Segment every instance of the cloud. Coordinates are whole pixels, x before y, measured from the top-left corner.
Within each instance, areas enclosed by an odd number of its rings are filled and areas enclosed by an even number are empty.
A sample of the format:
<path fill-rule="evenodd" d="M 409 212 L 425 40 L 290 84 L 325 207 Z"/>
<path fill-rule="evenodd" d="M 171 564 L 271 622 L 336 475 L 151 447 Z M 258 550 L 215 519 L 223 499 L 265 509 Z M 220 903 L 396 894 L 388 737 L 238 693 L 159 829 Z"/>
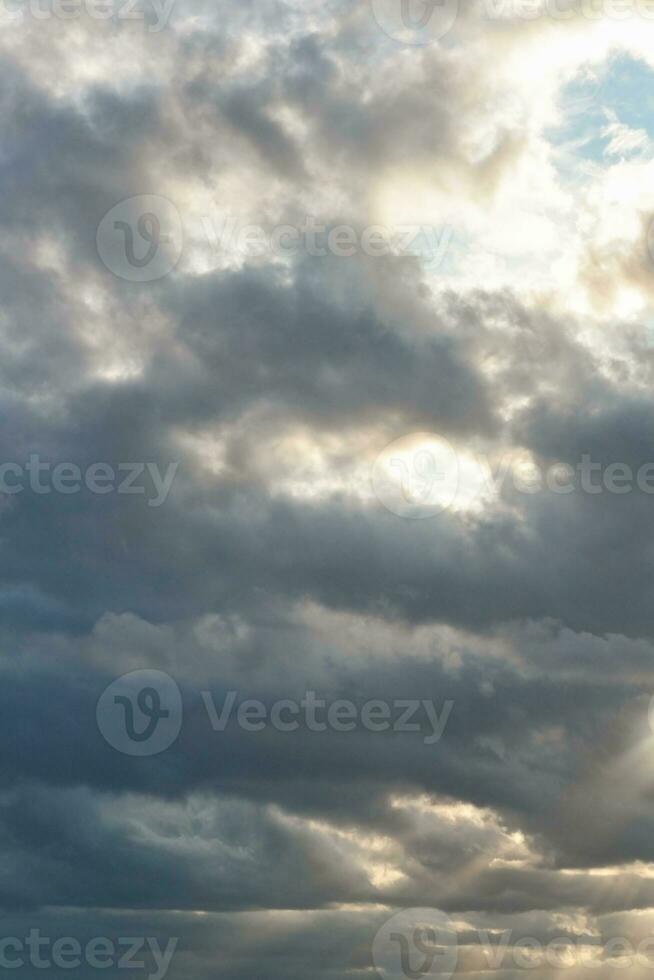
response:
<path fill-rule="evenodd" d="M 35 17 L 28 7 L 0 31 L 4 139 L 0 148 L 1 365 L 0 632 L 0 903 L 4 937 L 124 937 L 178 938 L 168 977 L 312 977 L 343 980 L 371 971 L 374 934 L 395 909 L 435 907 L 451 915 L 459 943 L 460 973 L 488 971 L 481 931 L 547 943 L 562 936 L 580 945 L 650 936 L 653 901 L 649 702 L 652 687 L 651 492 L 607 490 L 609 468 L 652 466 L 650 116 L 629 87 L 649 63 L 649 22 L 492 18 L 477 5 L 462 10 L 450 34 L 430 46 L 402 46 L 380 29 L 366 4 L 280 2 L 207 4 L 175 4 L 158 31 L 153 18 Z M 184 711 L 179 736 L 157 756 L 120 754 L 97 726 L 97 700 L 117 677 L 138 670 L 165 671 L 179 687 Z M 375 460 L 397 441 L 422 432 L 448 441 L 459 464 L 459 498 L 428 520 L 409 520 L 387 509 L 373 475 Z M 254 255 L 211 233 L 231 224 L 237 230 L 348 226 L 358 241 L 378 226 L 393 242 L 406 226 L 420 233 L 421 249 L 314 254 L 308 245 Z M 358 713 L 353 730 L 248 730 L 234 714 L 221 732 L 212 727 L 205 699 L 221 707 L 232 691 L 236 702 L 349 701 Z M 133 490 L 60 492 L 31 481 L 11 494 L 11 473 L 37 457 L 47 469 L 133 466 L 174 476 L 160 507 Z M 147 281 L 124 275 L 97 243 L 98 227 L 117 205 L 145 224 L 105 225 L 119 246 L 162 245 L 158 214 L 138 215 L 139 201 L 163 199 L 180 220 L 179 254 L 167 273 Z M 362 721 L 364 705 L 432 704 L 445 728 L 374 731 Z M 525 472 L 578 471 L 585 457 L 593 462 L 593 485 L 562 493 L 546 481 L 525 490 Z M 415 513 L 424 501 L 425 472 L 414 465 L 402 487 Z M 568 85 L 601 78 L 583 111 L 570 105 Z M 141 705 L 156 722 L 157 691 L 149 688 Z"/>

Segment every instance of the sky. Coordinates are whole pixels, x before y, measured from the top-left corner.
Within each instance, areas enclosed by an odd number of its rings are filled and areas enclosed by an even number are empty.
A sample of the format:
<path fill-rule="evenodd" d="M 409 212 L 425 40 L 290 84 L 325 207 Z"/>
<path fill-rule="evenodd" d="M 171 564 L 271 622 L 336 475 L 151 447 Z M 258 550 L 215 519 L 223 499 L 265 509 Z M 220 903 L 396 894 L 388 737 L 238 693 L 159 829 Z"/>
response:
<path fill-rule="evenodd" d="M 654 283 L 654 4 L 640 0 L 0 0 L 0 800 L 0 970 L 22 977 L 260 980 L 564 979 L 654 976 Z"/>

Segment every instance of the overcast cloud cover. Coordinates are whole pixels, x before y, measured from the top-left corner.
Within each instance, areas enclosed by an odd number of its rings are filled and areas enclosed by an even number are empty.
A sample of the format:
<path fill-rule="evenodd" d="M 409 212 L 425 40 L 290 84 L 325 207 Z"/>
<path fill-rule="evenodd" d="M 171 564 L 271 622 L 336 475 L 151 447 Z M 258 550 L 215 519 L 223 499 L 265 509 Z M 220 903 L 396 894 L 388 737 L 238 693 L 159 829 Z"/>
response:
<path fill-rule="evenodd" d="M 16 977 L 132 975 L 118 960 L 39 967 L 3 940 L 39 934 L 78 941 L 147 936 L 161 951 L 175 938 L 169 980 L 367 980 L 449 975 L 446 961 L 383 972 L 374 935 L 400 909 L 438 909 L 447 915 L 458 944 L 457 976 L 514 980 L 527 969 L 510 951 L 522 937 L 601 949 L 593 975 L 604 980 L 625 964 L 608 940 L 638 944 L 654 935 L 654 740 L 648 714 L 654 687 L 654 235 L 654 9 L 642 3 L 430 2 L 396 0 L 116 0 L 109 7 L 75 0 L 0 0 L 0 473 L 0 923 L 1 966 Z M 239 703 L 305 702 L 309 691 L 327 704 L 348 699 L 358 712 L 352 726 L 240 724 Z M 393 719 L 414 699 L 419 730 L 363 723 L 365 704 L 381 700 Z M 588 972 L 581 964 L 536 962 L 528 972 L 537 979 Z M 509 943 L 502 963 L 490 963 L 482 936 Z M 638 978 L 654 975 L 654 942 L 648 960 L 628 968 Z M 236 691 L 230 719 L 211 723 Z M 158 974 L 151 955 L 135 977 Z"/>

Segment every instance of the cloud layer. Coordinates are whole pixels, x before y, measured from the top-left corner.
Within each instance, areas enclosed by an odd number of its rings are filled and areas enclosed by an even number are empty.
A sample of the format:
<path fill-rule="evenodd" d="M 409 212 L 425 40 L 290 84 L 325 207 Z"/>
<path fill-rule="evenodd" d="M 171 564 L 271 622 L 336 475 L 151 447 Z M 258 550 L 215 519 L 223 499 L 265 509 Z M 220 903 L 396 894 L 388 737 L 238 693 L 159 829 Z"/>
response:
<path fill-rule="evenodd" d="M 425 44 L 398 42 L 368 4 L 178 0 L 169 8 L 143 1 L 128 19 L 117 3 L 109 20 L 82 3 L 65 19 L 54 6 L 2 6 L 0 104 L 5 127 L 0 149 L 1 461 L 0 905 L 3 937 L 126 937 L 177 938 L 169 980 L 373 977 L 373 937 L 395 910 L 433 908 L 449 914 L 459 943 L 458 973 L 481 974 L 490 968 L 482 937 L 562 939 L 585 949 L 620 937 L 636 946 L 654 930 L 653 741 L 648 719 L 654 638 L 651 586 L 654 449 L 651 234 L 654 119 L 642 88 L 652 80 L 651 21 L 634 7 L 627 18 L 533 16 L 487 4 L 462 5 L 451 31 Z M 144 670 L 168 673 L 180 690 L 180 734 L 159 754 L 126 755 L 104 738 L 95 711 L 103 691 L 121 675 Z M 235 714 L 243 701 L 301 703 L 308 696 L 355 705 L 355 726 L 247 729 Z M 419 729 L 363 724 L 369 703 L 451 705 L 432 744 L 426 714 Z M 456 498 L 422 521 L 439 477 L 424 435 L 447 441 L 457 460 Z M 99 474 L 99 483 L 61 490 L 50 478 L 61 466 Z M 391 512 L 374 473 L 381 457 L 407 512 Z M 172 476 L 157 504 L 138 488 L 155 472 Z M 221 730 L 212 725 L 207 698 L 220 710 L 232 691 L 236 708 Z M 149 687 L 137 718 L 141 731 L 162 707 Z M 169 249 L 161 274 L 148 275 L 149 249 Z M 389 449 L 413 433 L 416 454 L 405 460 Z M 510 957 L 493 968 L 505 980 L 523 972 Z M 249 248 L 257 228 L 274 247 Z M 106 472 L 135 477 L 119 491 Z M 575 474 L 574 489 L 563 491 L 561 474 Z M 616 968 L 607 952 L 596 976 Z M 85 961 L 76 976 L 97 974 Z"/>

